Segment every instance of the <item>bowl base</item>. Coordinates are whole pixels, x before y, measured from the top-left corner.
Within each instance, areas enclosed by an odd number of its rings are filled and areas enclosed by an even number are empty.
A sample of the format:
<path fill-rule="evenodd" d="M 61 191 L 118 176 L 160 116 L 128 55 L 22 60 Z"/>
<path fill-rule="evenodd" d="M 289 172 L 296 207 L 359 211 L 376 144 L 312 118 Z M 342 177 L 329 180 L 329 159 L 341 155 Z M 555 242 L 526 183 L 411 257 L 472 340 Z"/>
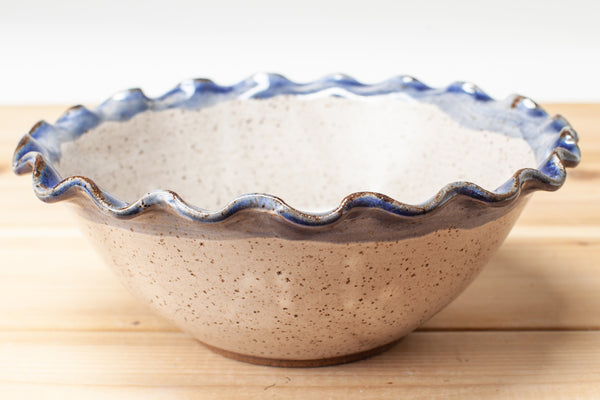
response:
<path fill-rule="evenodd" d="M 229 358 L 253 364 L 266 366 L 290 368 L 302 368 L 321 367 L 347 363 L 357 361 L 377 355 L 389 349 L 399 342 L 403 338 L 400 338 L 384 345 L 375 348 L 360 352 L 342 356 L 320 359 L 298 360 L 265 358 L 261 357 L 242 354 L 215 347 L 202 342 L 201 343 L 210 350 L 216 353 Z"/>

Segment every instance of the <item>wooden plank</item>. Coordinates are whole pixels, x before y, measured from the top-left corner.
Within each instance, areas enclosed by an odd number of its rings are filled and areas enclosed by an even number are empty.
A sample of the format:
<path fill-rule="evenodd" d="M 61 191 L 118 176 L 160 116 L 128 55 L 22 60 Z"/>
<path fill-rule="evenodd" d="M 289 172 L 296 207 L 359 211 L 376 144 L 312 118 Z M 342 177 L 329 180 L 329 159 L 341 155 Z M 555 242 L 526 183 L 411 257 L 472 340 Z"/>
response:
<path fill-rule="evenodd" d="M 76 228 L 73 215 L 64 203 L 58 203 L 50 204 L 42 202 L 35 196 L 32 186 L 32 179 L 30 175 L 18 176 L 14 175 L 8 166 L 3 172 L 0 172 L 0 192 L 2 195 L 0 213 L 0 229 L 42 227 L 47 229 L 62 228 Z"/>
<path fill-rule="evenodd" d="M 388 352 L 370 359 L 346 365 L 313 369 L 287 369 L 255 366 L 227 359 L 212 353 L 184 334 L 173 332 L 164 333 L 106 332 L 0 332 L 0 391 L 7 398 L 37 397 L 84 398 L 107 396 L 111 398 L 152 398 L 257 399 L 287 397 L 313 399 L 334 398 L 357 399 L 427 399 L 432 397 L 450 399 L 511 398 L 525 399 L 596 398 L 600 395 L 600 332 L 422 332 L 411 334 Z"/>
<path fill-rule="evenodd" d="M 0 118 L 3 122 L 0 128 L 0 137 L 4 138 L 11 137 L 19 137 L 26 133 L 36 122 L 43 120 L 52 123 L 58 119 L 61 114 L 70 107 L 66 105 L 4 105 L 0 107 Z"/>
<path fill-rule="evenodd" d="M 444 310 L 427 323 L 422 329 L 444 330 L 451 329 L 600 329 L 600 247 L 600 240 L 587 238 L 563 239 L 558 233 L 554 238 L 529 238 L 525 236 L 510 238 L 495 256 L 481 274 L 468 289 Z"/>
<path fill-rule="evenodd" d="M 561 238 L 557 229 L 557 236 L 538 239 L 527 232 L 509 239 L 471 286 L 453 303 L 423 327 L 428 330 L 483 329 L 600 329 L 600 276 L 599 272 L 600 248 L 600 230 L 596 231 L 596 238 L 582 237 Z M 177 329 L 157 316 L 128 294 L 86 241 L 75 230 L 62 232 L 62 236 L 36 236 L 37 230 L 19 230 L 3 235 L 0 229 L 0 257 L 5 265 L 0 270 L 0 330 L 105 330 L 160 331 Z"/>
<path fill-rule="evenodd" d="M 535 192 L 518 220 L 518 225 L 531 225 L 600 226 L 600 212 L 598 212 L 598 204 L 600 204 L 600 165 L 594 167 L 595 169 L 585 169 L 587 165 L 581 165 L 582 169 L 569 170 L 567 181 L 564 186 L 555 192 Z M 579 175 L 575 174 L 576 170 Z"/>
<path fill-rule="evenodd" d="M 59 330 L 177 330 L 173 326 L 156 315 L 135 299 L 123 288 L 109 269 L 76 229 L 69 231 L 50 231 L 51 235 L 44 237 L 35 236 L 36 230 L 31 231 L 23 230 L 10 232 L 12 237 L 4 236 L 0 241 L 0 257 L 5 267 L 0 268 L 0 330 L 44 329 Z"/>

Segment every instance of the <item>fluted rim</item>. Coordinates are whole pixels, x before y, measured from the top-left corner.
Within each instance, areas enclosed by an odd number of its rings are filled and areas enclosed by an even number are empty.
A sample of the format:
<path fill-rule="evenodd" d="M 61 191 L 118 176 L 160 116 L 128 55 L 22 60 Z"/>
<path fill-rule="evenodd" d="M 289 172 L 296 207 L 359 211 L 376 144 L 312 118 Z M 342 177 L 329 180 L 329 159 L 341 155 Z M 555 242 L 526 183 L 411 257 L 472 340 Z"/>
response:
<path fill-rule="evenodd" d="M 14 154 L 12 168 L 18 175 L 33 171 L 34 192 L 42 200 L 48 202 L 60 201 L 78 194 L 86 195 L 103 213 L 119 219 L 135 217 L 153 208 L 158 208 L 200 223 L 212 223 L 222 221 L 242 210 L 253 209 L 270 212 L 298 225 L 317 226 L 330 224 L 342 218 L 352 209 L 358 207 L 377 208 L 393 214 L 410 217 L 429 213 L 458 197 L 467 197 L 489 206 L 502 206 L 514 202 L 526 187 L 535 190 L 557 190 L 566 180 L 566 168 L 576 166 L 581 158 L 577 134 L 566 120 L 558 115 L 552 117 L 535 102 L 524 96 L 514 95 L 502 101 L 494 100 L 474 84 L 465 82 L 456 82 L 442 89 L 432 88 L 412 77 L 398 76 L 376 84 L 365 84 L 345 75 L 334 74 L 312 82 L 300 84 L 276 74 L 257 74 L 234 85 L 222 86 L 206 79 L 184 81 L 164 95 L 156 98 L 148 98 L 140 89 L 130 89 L 116 94 L 93 110 L 80 106 L 71 107 L 53 125 L 40 120 L 21 140 Z M 482 103 L 491 103 L 501 112 L 516 112 L 535 121 L 539 132 L 556 134 L 556 141 L 547 156 L 537 169 L 527 168 L 518 170 L 498 189 L 491 192 L 471 182 L 450 182 L 427 202 L 417 205 L 403 203 L 380 193 L 370 192 L 353 193 L 343 198 L 338 206 L 331 211 L 315 213 L 304 212 L 290 206 L 278 197 L 267 194 L 248 194 L 236 197 L 220 210 L 208 211 L 189 204 L 175 192 L 164 190 L 150 192 L 131 203 L 121 201 L 95 184 L 92 179 L 82 176 L 61 177 L 53 165 L 60 157 L 60 144 L 75 139 L 87 131 L 106 121 L 123 121 L 141 112 L 177 108 L 198 108 L 231 99 L 266 98 L 278 95 L 304 95 L 318 92 L 346 96 L 367 96 L 403 93 L 417 99 L 434 98 L 450 94 L 459 94 L 463 98 Z"/>

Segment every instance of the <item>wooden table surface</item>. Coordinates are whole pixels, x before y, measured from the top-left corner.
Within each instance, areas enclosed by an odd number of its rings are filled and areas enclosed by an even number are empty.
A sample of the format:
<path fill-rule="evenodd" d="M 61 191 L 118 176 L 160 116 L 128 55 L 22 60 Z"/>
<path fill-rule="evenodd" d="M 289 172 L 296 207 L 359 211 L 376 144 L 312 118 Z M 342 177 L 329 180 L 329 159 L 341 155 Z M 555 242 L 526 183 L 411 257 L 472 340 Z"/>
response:
<path fill-rule="evenodd" d="M 76 229 L 70 211 L 61 204 L 46 205 L 33 196 L 30 176 L 15 177 L 10 168 L 12 152 L 21 135 L 40 118 L 53 122 L 65 108 L 56 106 L 0 107 L 0 399 L 37 398 L 83 399 L 144 398 L 260 399 L 277 398 L 406 399 L 569 398 L 600 399 L 600 104 L 548 104 L 547 111 L 564 115 L 580 133 L 583 161 L 577 169 L 569 170 L 566 185 L 556 193 L 537 192 L 508 239 L 480 276 L 456 301 L 385 354 L 352 364 L 314 369 L 284 369 L 250 365 L 217 356 L 154 314 L 132 297 L 119 283 Z"/>

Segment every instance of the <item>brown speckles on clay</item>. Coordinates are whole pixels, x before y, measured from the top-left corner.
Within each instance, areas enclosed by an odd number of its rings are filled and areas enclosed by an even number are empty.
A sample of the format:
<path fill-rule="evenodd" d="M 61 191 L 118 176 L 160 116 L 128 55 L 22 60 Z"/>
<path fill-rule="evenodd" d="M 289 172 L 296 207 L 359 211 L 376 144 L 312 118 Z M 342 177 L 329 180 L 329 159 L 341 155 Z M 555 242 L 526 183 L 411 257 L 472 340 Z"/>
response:
<path fill-rule="evenodd" d="M 427 320 L 461 292 L 472 280 L 503 240 L 520 211 L 520 206 L 495 221 L 470 229 L 442 228 L 423 236 L 399 240 L 338 243 L 265 237 L 218 240 L 203 237 L 159 236 L 85 220 L 86 232 L 98 243 L 127 287 L 161 314 L 203 342 L 215 347 L 250 356 L 279 359 L 306 360 L 330 358 L 369 350 L 397 340 Z"/>

